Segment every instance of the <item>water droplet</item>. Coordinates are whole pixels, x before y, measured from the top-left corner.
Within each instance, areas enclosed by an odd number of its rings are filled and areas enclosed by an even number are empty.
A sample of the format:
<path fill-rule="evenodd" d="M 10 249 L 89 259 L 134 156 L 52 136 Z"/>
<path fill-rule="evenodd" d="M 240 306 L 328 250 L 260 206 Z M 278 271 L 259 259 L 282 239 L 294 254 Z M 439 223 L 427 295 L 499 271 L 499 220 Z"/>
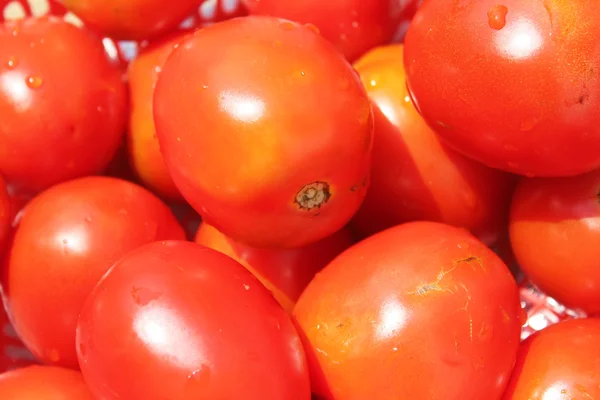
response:
<path fill-rule="evenodd" d="M 303 71 L 301 71 L 301 76 L 305 76 L 307 74 Z"/>
<path fill-rule="evenodd" d="M 36 89 L 41 87 L 43 83 L 43 81 L 41 77 L 37 76 L 28 76 L 26 80 L 27 86 L 32 89 Z"/>
<path fill-rule="evenodd" d="M 504 28 L 506 24 L 506 17 L 508 12 L 508 8 L 503 5 L 497 5 L 493 7 L 488 11 L 488 23 L 491 28 L 496 30 L 500 30 Z"/>
<path fill-rule="evenodd" d="M 243 285 L 246 291 L 248 291 L 250 288 L 251 287 L 247 284 L 245 284 Z"/>
<path fill-rule="evenodd" d="M 289 31 L 294 29 L 296 25 L 292 22 L 288 21 L 284 21 L 280 23 L 280 27 L 285 30 Z"/>
<path fill-rule="evenodd" d="M 377 85 L 377 81 L 375 79 L 371 79 L 369 83 L 371 87 L 375 87 Z"/>
<path fill-rule="evenodd" d="M 311 30 L 320 35 L 320 31 L 318 27 L 311 23 L 308 23 L 304 26 Z"/>
<path fill-rule="evenodd" d="M 9 69 L 14 69 L 18 64 L 18 59 L 15 57 L 10 57 L 7 62 L 7 65 Z"/>

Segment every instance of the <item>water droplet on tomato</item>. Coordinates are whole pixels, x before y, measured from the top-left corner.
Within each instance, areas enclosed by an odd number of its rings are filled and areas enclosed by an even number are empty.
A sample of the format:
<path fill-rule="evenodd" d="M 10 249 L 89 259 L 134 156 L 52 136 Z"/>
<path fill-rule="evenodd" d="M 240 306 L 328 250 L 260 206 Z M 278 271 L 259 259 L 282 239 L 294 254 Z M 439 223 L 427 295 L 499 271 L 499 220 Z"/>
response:
<path fill-rule="evenodd" d="M 7 65 L 9 69 L 14 69 L 18 64 L 18 59 L 15 57 L 10 57 L 8 61 L 7 60 Z"/>
<path fill-rule="evenodd" d="M 488 11 L 488 23 L 491 28 L 496 30 L 500 30 L 504 28 L 506 24 L 506 17 L 508 13 L 508 8 L 503 5 L 497 5 L 493 7 Z"/>
<path fill-rule="evenodd" d="M 320 35 L 320 31 L 318 27 L 315 25 L 311 23 L 308 23 L 304 26 L 311 30 Z"/>
<path fill-rule="evenodd" d="M 285 30 L 287 30 L 289 31 L 294 29 L 295 28 L 295 24 L 292 22 L 288 21 L 284 21 L 280 23 L 280 27 Z"/>
<path fill-rule="evenodd" d="M 30 76 L 26 78 L 26 83 L 29 88 L 33 89 L 37 89 L 41 87 L 43 83 L 43 81 L 41 77 L 37 76 Z"/>

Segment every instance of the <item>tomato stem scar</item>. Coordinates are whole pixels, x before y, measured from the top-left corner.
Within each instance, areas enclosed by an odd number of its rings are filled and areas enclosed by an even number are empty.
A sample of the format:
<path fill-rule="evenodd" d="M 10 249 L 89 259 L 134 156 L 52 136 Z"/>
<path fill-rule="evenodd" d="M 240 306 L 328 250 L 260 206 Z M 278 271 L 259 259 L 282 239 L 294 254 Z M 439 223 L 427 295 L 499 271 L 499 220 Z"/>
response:
<path fill-rule="evenodd" d="M 319 208 L 328 201 L 331 197 L 330 187 L 328 183 L 319 181 L 317 181 L 306 185 L 295 195 L 295 203 L 299 205 L 300 209 L 309 211 L 315 208 Z"/>

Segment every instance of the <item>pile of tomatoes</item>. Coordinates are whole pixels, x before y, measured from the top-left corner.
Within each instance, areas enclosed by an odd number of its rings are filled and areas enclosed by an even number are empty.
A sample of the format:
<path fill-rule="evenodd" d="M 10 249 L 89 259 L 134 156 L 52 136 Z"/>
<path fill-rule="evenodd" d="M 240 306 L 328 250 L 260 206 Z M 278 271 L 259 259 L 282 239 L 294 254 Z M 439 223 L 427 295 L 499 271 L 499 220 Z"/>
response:
<path fill-rule="evenodd" d="M 429 400 L 600 400 L 600 11 L 595 0 L 240 0 L 20 0 L 0 2 L 0 283 L 6 315 L 2 315 L 0 399 L 31 400 Z"/>

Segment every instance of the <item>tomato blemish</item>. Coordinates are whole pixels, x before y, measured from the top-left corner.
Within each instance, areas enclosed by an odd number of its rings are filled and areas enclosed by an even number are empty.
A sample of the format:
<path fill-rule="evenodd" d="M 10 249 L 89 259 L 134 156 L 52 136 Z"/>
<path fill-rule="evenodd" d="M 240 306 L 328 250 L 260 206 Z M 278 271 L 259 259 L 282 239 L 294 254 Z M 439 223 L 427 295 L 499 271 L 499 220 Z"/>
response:
<path fill-rule="evenodd" d="M 506 25 L 506 16 L 508 12 L 508 8 L 503 5 L 497 5 L 493 7 L 488 11 L 488 23 L 491 29 L 499 30 L 503 29 Z"/>
<path fill-rule="evenodd" d="M 454 264 L 455 267 L 462 263 L 467 263 L 471 266 L 474 271 L 476 266 L 472 264 L 473 262 L 477 264 L 483 271 L 487 271 L 486 267 L 485 267 L 481 258 L 476 256 L 468 256 L 468 257 L 461 259 L 455 261 Z"/>
<path fill-rule="evenodd" d="M 321 208 L 322 205 L 327 203 L 332 196 L 329 183 L 317 181 L 306 185 L 295 195 L 295 202 L 300 208 L 300 209 L 309 211 L 315 208 Z"/>

